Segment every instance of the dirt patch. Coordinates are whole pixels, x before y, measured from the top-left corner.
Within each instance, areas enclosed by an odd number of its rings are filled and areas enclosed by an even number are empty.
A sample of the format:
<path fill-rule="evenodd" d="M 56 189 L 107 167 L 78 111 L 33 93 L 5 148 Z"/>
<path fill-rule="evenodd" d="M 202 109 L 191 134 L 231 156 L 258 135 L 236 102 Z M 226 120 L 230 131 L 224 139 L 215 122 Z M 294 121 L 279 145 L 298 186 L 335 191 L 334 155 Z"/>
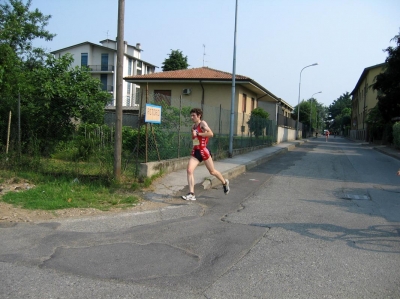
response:
<path fill-rule="evenodd" d="M 37 222 L 54 219 L 73 218 L 101 215 L 107 215 L 124 212 L 138 212 L 158 209 L 167 206 L 167 203 L 155 202 L 144 200 L 142 200 L 134 206 L 127 208 L 113 208 L 108 211 L 103 211 L 91 208 L 79 208 L 63 209 L 51 211 L 37 210 L 31 210 L 23 209 L 1 201 L 1 195 L 2 195 L 8 192 L 16 192 L 30 189 L 36 187 L 32 184 L 23 180 L 16 182 L 13 178 L 0 184 L 0 222 Z"/>

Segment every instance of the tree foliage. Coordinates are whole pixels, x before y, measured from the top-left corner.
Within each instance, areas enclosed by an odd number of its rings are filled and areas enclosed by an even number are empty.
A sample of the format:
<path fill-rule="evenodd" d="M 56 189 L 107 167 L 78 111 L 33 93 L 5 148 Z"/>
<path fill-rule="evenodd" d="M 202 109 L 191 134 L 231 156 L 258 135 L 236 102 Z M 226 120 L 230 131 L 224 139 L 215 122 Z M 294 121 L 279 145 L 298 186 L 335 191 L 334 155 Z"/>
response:
<path fill-rule="evenodd" d="M 326 117 L 326 107 L 322 104 L 318 102 L 315 98 L 310 98 L 309 100 L 300 102 L 300 111 L 299 115 L 300 117 L 299 122 L 308 126 L 311 126 L 312 130 L 318 130 L 322 129 L 324 121 Z M 298 106 L 295 106 L 292 115 L 293 119 L 297 120 Z M 310 122 L 311 119 L 311 124 Z"/>
<path fill-rule="evenodd" d="M 351 112 L 352 105 L 351 94 L 350 96 L 349 92 L 347 92 L 345 93 L 335 100 L 333 102 L 330 106 L 329 104 L 328 110 L 331 118 L 334 119 L 339 115 L 342 114 L 343 109 L 348 108 L 349 108 Z"/>
<path fill-rule="evenodd" d="M 176 50 L 171 50 L 171 52 L 169 55 L 162 64 L 162 70 L 165 71 L 170 71 L 177 70 L 186 69 L 189 67 L 188 60 L 187 56 L 183 56 L 182 51 Z"/>
<path fill-rule="evenodd" d="M 33 70 L 28 83 L 31 87 L 31 96 L 24 96 L 27 100 L 24 105 L 25 116 L 31 120 L 27 124 L 32 131 L 40 132 L 41 139 L 52 140 L 59 140 L 68 136 L 74 128 L 74 121 L 80 120 L 84 122 L 102 124 L 103 120 L 104 107 L 110 97 L 108 93 L 100 90 L 99 81 L 91 76 L 87 71 L 77 67 L 72 69 L 70 66 L 73 61 L 72 55 L 68 54 L 58 59 L 51 57 L 48 58 L 44 67 Z"/>
<path fill-rule="evenodd" d="M 18 117 L 18 101 L 20 97 L 20 105 L 21 140 L 22 146 L 26 145 L 33 140 L 40 150 L 48 152 L 58 141 L 67 138 L 73 131 L 77 119 L 88 122 L 99 123 L 103 122 L 104 107 L 110 95 L 100 90 L 101 82 L 97 79 L 92 78 L 88 72 L 79 68 L 71 69 L 72 57 L 69 55 L 56 59 L 42 48 L 32 48 L 32 41 L 37 38 L 52 39 L 55 35 L 48 32 L 45 28 L 50 17 L 44 15 L 36 9 L 30 12 L 31 0 L 25 4 L 20 0 L 9 0 L 9 4 L 0 4 L 0 146 L 5 143 L 6 138 L 9 112 L 12 112 L 12 139 L 16 140 Z"/>
<path fill-rule="evenodd" d="M 335 131 L 340 132 L 346 127 L 351 126 L 351 115 L 352 101 L 349 92 L 345 92 L 328 107 L 329 119 L 328 123 L 330 131 Z"/>
<path fill-rule="evenodd" d="M 252 109 L 250 118 L 248 122 L 250 132 L 254 133 L 255 137 L 257 137 L 262 136 L 263 132 L 267 125 L 269 117 L 269 113 L 264 110 L 263 109 L 258 107 L 259 108 Z"/>
<path fill-rule="evenodd" d="M 378 106 L 383 118 L 387 123 L 391 122 L 393 118 L 400 117 L 400 33 L 391 40 L 395 41 L 397 45 L 394 47 L 389 47 L 383 51 L 388 52 L 388 56 L 385 61 L 386 63 L 386 68 L 384 72 L 380 74 L 376 77 L 376 82 L 372 86 L 372 88 L 378 91 Z"/>
<path fill-rule="evenodd" d="M 24 54 L 32 50 L 32 40 L 39 38 L 47 40 L 45 41 L 50 41 L 55 35 L 44 29 L 48 24 L 48 20 L 52 17 L 49 15 L 44 15 L 37 9 L 30 12 L 31 0 L 28 0 L 25 5 L 22 0 L 9 0 L 9 4 L 0 4 L 0 39 L 2 44 L 5 43 L 14 51 L 20 54 Z"/>

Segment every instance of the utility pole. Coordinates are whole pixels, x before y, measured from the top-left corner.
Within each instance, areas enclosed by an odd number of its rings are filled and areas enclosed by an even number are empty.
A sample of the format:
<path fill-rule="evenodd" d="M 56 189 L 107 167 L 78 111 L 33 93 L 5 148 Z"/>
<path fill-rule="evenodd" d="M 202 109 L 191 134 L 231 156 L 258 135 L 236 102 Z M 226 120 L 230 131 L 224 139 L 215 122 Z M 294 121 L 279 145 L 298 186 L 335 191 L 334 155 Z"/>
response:
<path fill-rule="evenodd" d="M 115 180 L 119 181 L 121 174 L 121 164 L 122 142 L 122 104 L 123 82 L 123 70 L 124 48 L 124 20 L 125 0 L 118 0 L 118 14 L 117 37 L 117 62 L 116 85 L 116 119 L 114 155 L 114 176 Z"/>
<path fill-rule="evenodd" d="M 235 83 L 236 73 L 236 47 L 237 25 L 237 16 L 238 4 L 238 0 L 236 0 L 235 11 L 235 16 L 234 37 L 233 58 L 232 84 L 231 101 L 231 109 L 230 122 L 229 143 L 229 157 L 232 158 L 233 156 L 233 144 L 234 126 L 235 104 L 235 100 L 236 94 L 235 90 L 236 81 Z"/>

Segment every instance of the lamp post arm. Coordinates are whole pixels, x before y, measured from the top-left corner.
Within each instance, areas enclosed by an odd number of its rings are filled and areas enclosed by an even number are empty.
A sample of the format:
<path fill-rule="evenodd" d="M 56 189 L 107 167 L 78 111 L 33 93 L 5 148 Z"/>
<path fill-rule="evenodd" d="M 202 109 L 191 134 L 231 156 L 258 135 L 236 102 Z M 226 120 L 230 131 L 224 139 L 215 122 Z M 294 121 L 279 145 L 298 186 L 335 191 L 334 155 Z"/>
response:
<path fill-rule="evenodd" d="M 301 82 L 301 76 L 302 72 L 305 68 L 318 65 L 318 63 L 314 63 L 314 64 L 309 65 L 302 68 L 300 72 L 299 85 L 298 103 L 297 110 L 298 108 L 298 112 L 296 126 L 296 139 L 298 139 L 298 131 L 299 121 L 299 117 L 300 105 L 299 107 L 300 102 L 300 98 Z"/>

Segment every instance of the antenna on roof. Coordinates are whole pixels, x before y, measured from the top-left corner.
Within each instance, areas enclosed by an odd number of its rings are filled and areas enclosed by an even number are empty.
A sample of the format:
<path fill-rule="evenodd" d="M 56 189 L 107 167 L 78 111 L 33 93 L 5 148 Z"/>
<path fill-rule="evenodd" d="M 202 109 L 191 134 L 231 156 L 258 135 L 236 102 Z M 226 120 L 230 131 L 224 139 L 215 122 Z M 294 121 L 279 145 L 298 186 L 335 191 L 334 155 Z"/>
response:
<path fill-rule="evenodd" d="M 203 66 L 204 68 L 204 64 L 205 60 L 204 59 L 206 54 L 205 51 L 205 47 L 206 47 L 204 43 L 203 46 Z"/>
<path fill-rule="evenodd" d="M 107 48 L 108 46 L 109 40 L 108 35 L 109 37 L 109 30 L 107 30 L 106 33 L 107 39 L 106 37 L 107 44 Z"/>

